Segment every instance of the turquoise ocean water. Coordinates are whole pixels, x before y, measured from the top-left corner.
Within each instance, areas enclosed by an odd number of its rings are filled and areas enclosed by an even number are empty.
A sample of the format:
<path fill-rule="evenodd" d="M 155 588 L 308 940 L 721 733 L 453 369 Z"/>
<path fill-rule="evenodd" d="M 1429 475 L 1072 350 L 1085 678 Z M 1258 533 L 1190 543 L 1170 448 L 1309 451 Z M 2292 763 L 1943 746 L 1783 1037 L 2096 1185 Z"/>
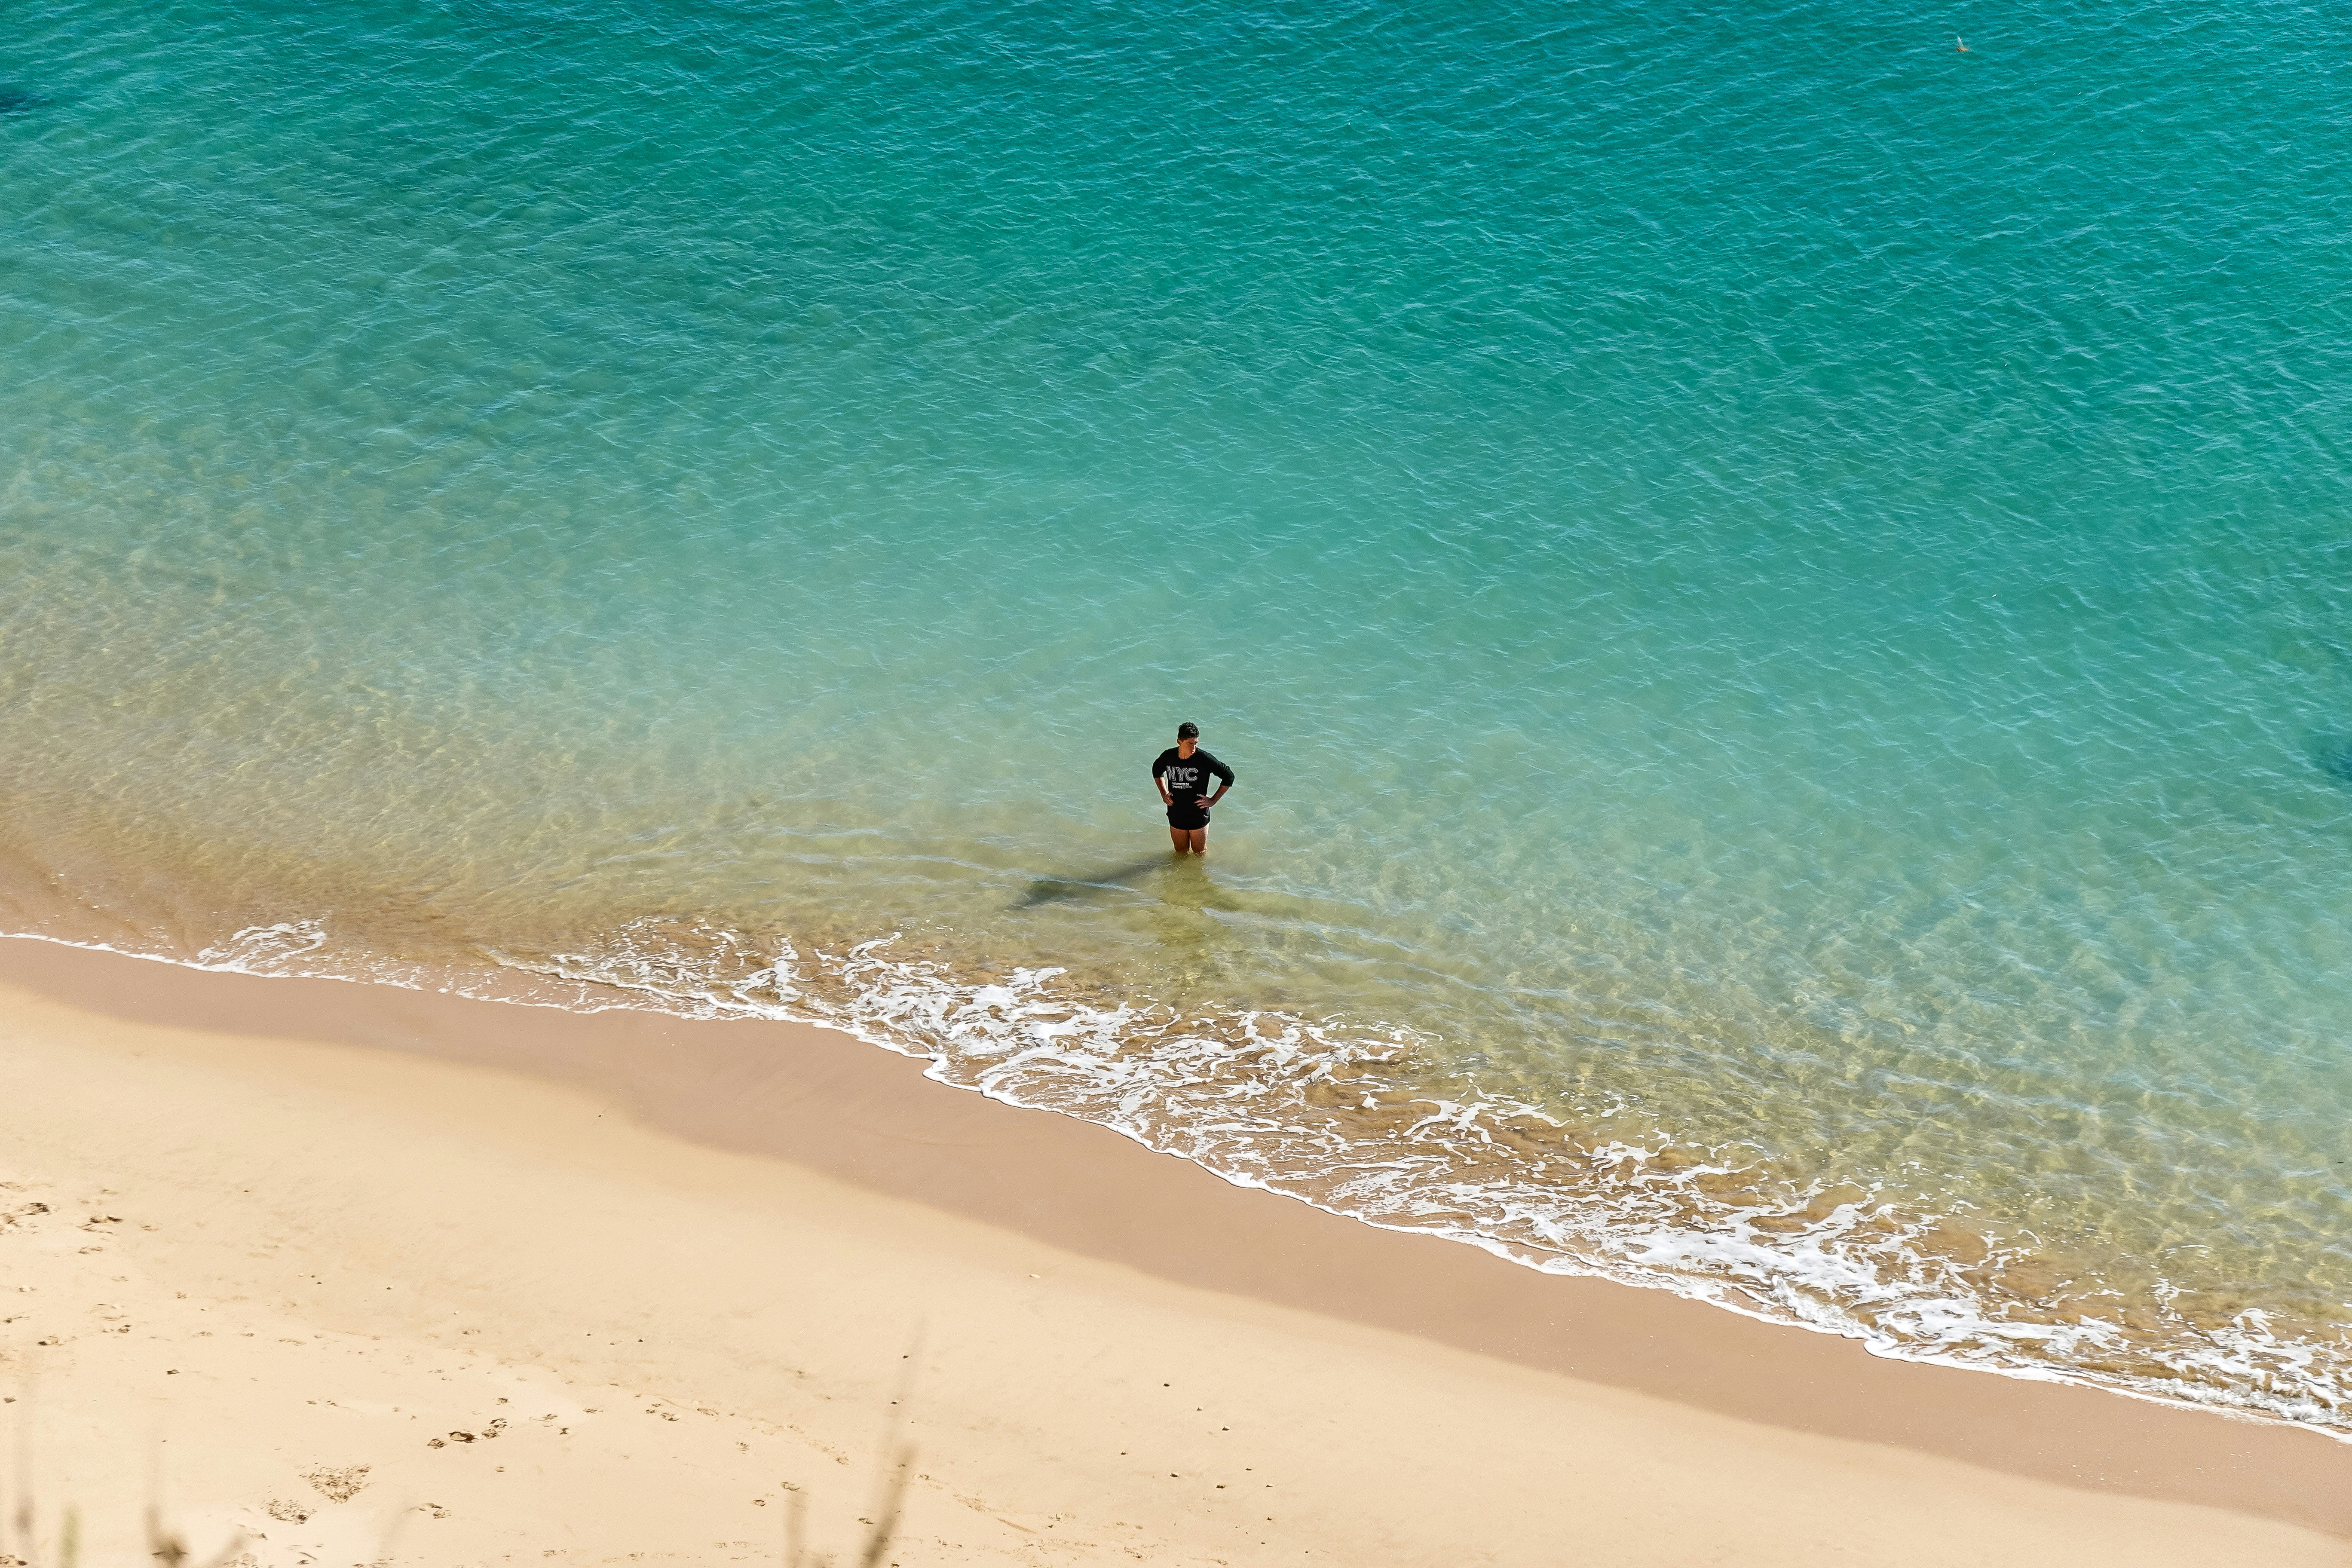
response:
<path fill-rule="evenodd" d="M 1703 7 L 638 3 L 218 5 L 31 3 L 0 45 L 0 925 L 197 963 L 388 978 L 551 1002 L 832 1018 L 1004 1099 L 1066 1110 L 1336 1210 L 1868 1339 L 1882 1350 L 2352 1426 L 2352 339 L 2340 19 L 2303 5 Z M 1185 718 L 1240 774 L 1204 864 L 1171 864 L 1146 766 Z"/>

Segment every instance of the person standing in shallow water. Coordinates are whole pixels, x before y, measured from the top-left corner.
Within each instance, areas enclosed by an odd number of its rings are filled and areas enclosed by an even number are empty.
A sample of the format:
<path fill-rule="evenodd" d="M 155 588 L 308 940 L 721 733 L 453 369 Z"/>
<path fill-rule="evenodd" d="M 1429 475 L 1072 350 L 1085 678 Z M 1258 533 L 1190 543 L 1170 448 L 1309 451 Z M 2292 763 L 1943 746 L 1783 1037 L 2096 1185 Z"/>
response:
<path fill-rule="evenodd" d="M 1234 772 L 1198 745 L 1198 725 L 1188 721 L 1179 725 L 1177 746 L 1160 753 L 1151 769 L 1155 785 L 1167 809 L 1172 846 L 1176 852 L 1205 855 L 1209 809 L 1234 786 Z M 1220 781 L 1214 795 L 1206 795 L 1206 781 L 1213 775 Z"/>

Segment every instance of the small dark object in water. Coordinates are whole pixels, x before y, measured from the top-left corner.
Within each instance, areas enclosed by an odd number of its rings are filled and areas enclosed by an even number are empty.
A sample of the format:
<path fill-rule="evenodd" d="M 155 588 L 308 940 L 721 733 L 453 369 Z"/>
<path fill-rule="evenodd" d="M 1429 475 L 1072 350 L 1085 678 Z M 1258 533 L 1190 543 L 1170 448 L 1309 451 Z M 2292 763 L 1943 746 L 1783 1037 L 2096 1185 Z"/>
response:
<path fill-rule="evenodd" d="M 2314 742 L 2310 752 L 2316 765 L 2338 783 L 2352 787 L 2352 738 L 2335 736 L 2323 738 Z"/>
<path fill-rule="evenodd" d="M 9 85 L 0 84 L 0 116 L 26 113 L 42 106 L 42 100 L 30 92 Z"/>

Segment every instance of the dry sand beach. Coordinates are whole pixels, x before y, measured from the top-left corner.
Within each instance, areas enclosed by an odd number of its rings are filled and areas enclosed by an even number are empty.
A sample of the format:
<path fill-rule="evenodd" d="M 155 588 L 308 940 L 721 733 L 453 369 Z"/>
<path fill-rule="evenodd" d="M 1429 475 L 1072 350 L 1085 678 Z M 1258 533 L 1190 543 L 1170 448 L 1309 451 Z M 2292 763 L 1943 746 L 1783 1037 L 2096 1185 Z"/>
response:
<path fill-rule="evenodd" d="M 0 942 L 0 1090 L 8 1108 L 0 1166 L 0 1363 L 45 1552 L 74 1506 L 89 1562 L 132 1562 L 150 1489 L 199 1551 L 241 1532 L 251 1564 L 777 1562 L 796 1491 L 816 1549 L 845 1553 L 866 1528 L 895 1443 L 915 1455 L 891 1563 L 2352 1563 L 2352 1447 L 2314 1434 L 2067 1388 L 1873 1359 L 1847 1342 L 1756 1324 L 1656 1292 L 1535 1275 L 1456 1245 L 1382 1232 L 1220 1181 L 1102 1130 L 927 1082 L 915 1063 L 824 1030 L 506 1006 L 343 983 L 201 973 L 47 943 Z"/>

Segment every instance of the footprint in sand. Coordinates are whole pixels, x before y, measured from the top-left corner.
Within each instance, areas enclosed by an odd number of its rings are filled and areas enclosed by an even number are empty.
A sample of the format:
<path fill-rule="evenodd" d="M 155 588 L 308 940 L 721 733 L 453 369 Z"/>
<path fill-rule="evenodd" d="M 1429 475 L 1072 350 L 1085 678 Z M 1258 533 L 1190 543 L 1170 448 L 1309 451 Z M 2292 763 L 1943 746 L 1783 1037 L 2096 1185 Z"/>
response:
<path fill-rule="evenodd" d="M 372 1466 L 359 1465 L 341 1468 L 319 1467 L 303 1473 L 303 1479 L 331 1502 L 340 1503 L 347 1501 L 364 1488 Z"/>

